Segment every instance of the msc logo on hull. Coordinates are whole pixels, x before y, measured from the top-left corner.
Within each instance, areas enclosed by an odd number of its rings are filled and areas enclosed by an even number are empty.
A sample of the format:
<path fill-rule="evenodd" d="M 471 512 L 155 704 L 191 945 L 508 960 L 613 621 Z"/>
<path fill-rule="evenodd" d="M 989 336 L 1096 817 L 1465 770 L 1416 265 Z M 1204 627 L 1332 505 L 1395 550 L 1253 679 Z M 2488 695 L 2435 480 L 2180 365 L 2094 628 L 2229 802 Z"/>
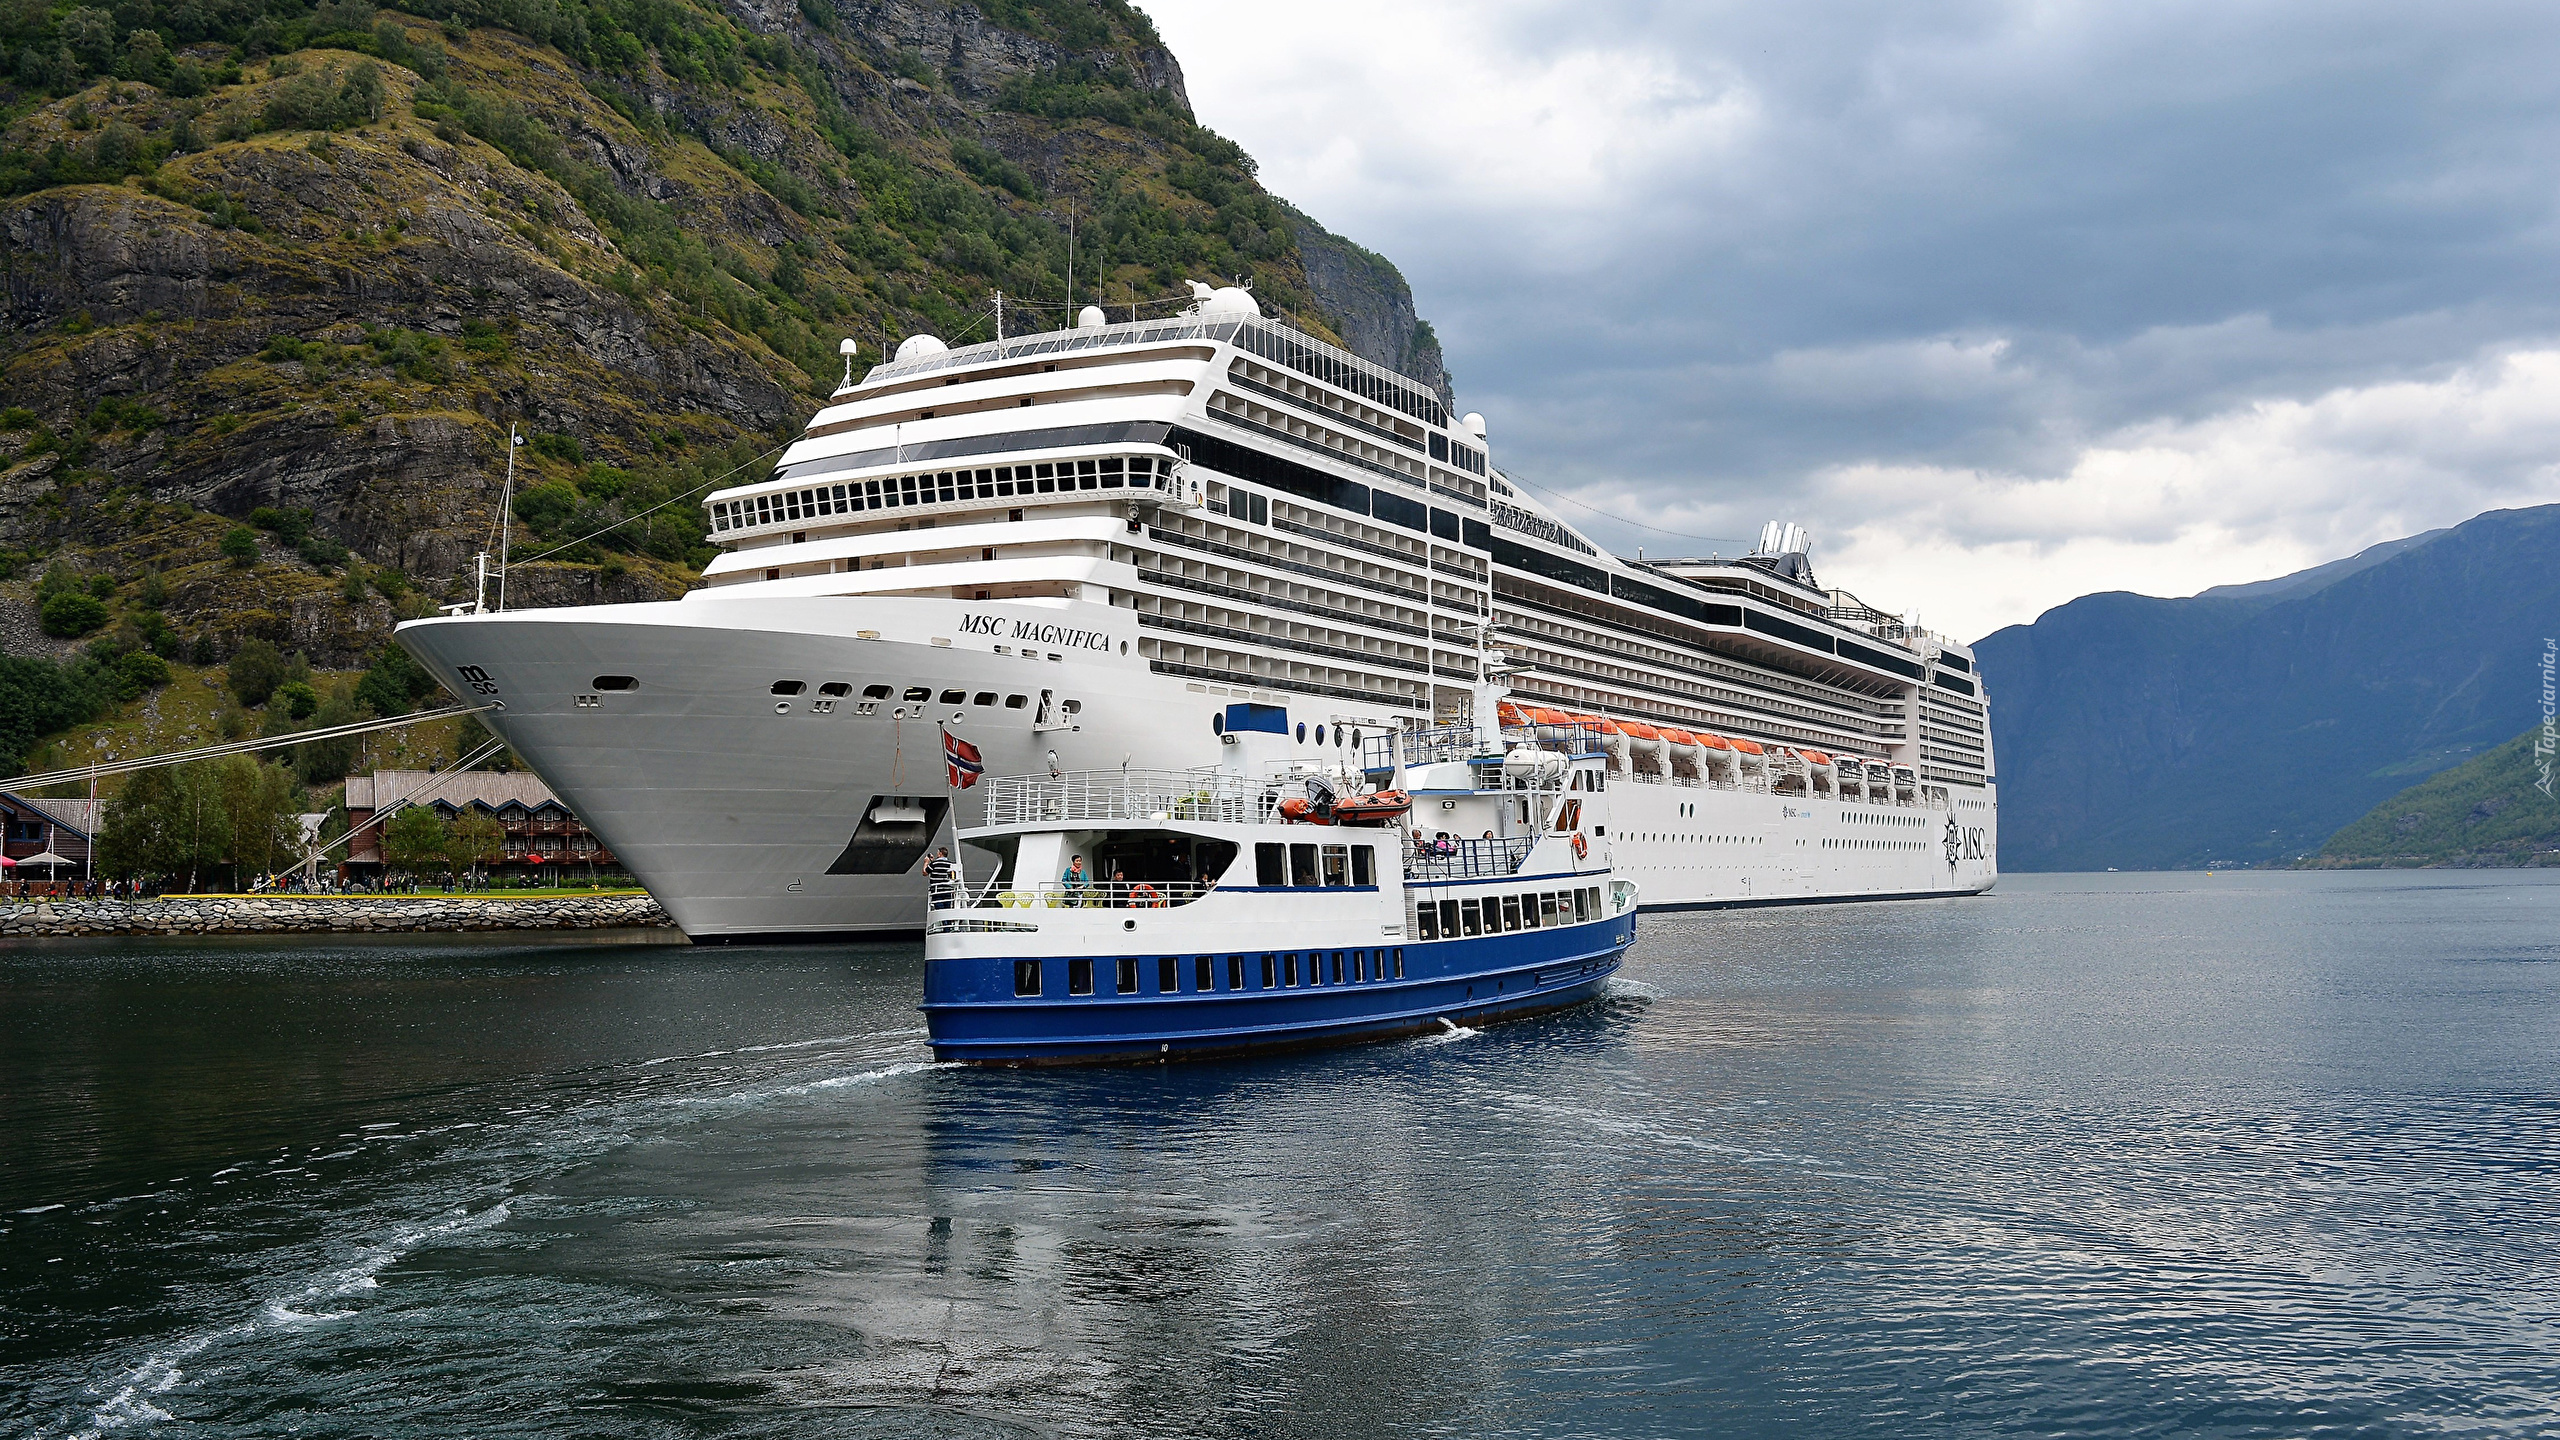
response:
<path fill-rule="evenodd" d="M 1987 827 L 1960 827 L 1955 818 L 1950 816 L 1944 834 L 1943 842 L 1946 863 L 1952 867 L 1965 860 L 1987 860 Z"/>
<path fill-rule="evenodd" d="M 1106 633 L 1023 620 L 1011 620 L 999 615 L 969 614 L 962 617 L 959 627 L 963 633 L 1006 638 L 1038 644 L 1102 651 L 1110 649 L 1110 638 Z"/>

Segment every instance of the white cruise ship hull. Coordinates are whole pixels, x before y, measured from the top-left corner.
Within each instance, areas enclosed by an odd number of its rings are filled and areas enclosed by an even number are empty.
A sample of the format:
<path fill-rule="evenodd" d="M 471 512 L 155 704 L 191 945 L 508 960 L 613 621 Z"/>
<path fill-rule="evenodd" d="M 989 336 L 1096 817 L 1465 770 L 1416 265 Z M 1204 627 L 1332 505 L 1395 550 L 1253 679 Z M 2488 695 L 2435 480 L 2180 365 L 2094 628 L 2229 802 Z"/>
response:
<path fill-rule="evenodd" d="M 1132 611 L 1081 600 L 965 601 L 922 597 L 742 597 L 458 616 L 403 625 L 398 639 L 453 690 L 503 703 L 482 717 L 584 820 L 697 942 L 921 931 L 926 847 L 950 843 L 954 820 L 975 821 L 975 796 L 946 786 L 943 727 L 979 747 L 989 773 L 1214 766 L 1222 743 L 1211 722 L 1236 700 L 1287 704 L 1302 755 L 1348 758 L 1341 727 L 1376 731 L 1387 718 L 1301 694 L 1226 688 L 1156 673 L 1143 657 Z M 1639 882 L 1646 910 L 1959 895 L 1987 890 L 1997 877 L 1992 791 L 1957 787 L 1950 806 L 1873 804 L 1621 775 L 1613 780 L 1612 809 L 1621 874 Z M 883 812 L 928 814 L 904 832 L 878 822 Z M 1434 810 L 1423 796 L 1412 822 L 1428 833 Z M 603 689 L 600 677 L 631 677 L 633 689 Z M 822 705 L 830 683 L 849 692 Z"/>

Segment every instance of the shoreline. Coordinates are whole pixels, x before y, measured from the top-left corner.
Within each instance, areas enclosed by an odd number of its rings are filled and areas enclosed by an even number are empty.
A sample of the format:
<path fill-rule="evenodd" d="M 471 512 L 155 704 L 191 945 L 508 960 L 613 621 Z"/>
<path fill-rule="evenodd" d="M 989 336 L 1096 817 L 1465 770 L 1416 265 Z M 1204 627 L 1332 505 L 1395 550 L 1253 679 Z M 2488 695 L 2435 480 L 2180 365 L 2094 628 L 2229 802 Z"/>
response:
<path fill-rule="evenodd" d="M 178 896 L 149 899 L 21 900 L 0 904 L 0 936 L 50 936 L 429 932 L 554 929 L 673 928 L 672 922 L 651 896 L 637 894 L 500 897 L 415 896 Z"/>

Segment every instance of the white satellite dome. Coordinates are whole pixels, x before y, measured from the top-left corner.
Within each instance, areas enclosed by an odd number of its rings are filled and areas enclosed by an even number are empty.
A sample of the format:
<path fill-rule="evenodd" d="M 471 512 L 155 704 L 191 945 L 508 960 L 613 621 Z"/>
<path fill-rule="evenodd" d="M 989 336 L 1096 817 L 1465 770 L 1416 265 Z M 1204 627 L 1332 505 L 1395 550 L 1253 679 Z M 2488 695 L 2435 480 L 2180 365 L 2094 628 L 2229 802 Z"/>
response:
<path fill-rule="evenodd" d="M 1077 316 L 1076 324 L 1079 329 L 1101 328 L 1109 322 L 1101 306 L 1089 305 L 1080 309 Z"/>
<path fill-rule="evenodd" d="M 938 337 L 928 334 L 921 334 L 904 339 L 898 346 L 895 357 L 898 363 L 944 353 L 948 350 L 948 346 Z"/>
<path fill-rule="evenodd" d="M 1218 287 L 1199 303 L 1199 313 L 1203 316 L 1241 316 L 1259 318 L 1261 314 L 1258 304 L 1249 291 L 1241 287 Z"/>
<path fill-rule="evenodd" d="M 1471 412 L 1463 416 L 1460 423 L 1464 430 L 1480 440 L 1486 439 L 1486 423 L 1481 413 Z"/>

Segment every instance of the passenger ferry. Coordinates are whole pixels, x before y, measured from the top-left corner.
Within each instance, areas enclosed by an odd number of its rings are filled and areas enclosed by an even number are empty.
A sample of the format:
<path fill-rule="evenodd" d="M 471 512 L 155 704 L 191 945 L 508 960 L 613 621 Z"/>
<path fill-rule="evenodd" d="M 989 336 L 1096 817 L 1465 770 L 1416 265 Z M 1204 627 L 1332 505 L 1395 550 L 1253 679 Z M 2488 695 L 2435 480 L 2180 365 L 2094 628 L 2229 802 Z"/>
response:
<path fill-rule="evenodd" d="M 1638 886 L 1612 873 L 1605 751 L 1595 730 L 1542 723 L 1382 732 L 1337 762 L 1299 759 L 1281 707 L 1231 701 L 1220 719 L 1226 763 L 1201 770 L 1115 769 L 1001 777 L 986 782 L 979 824 L 962 827 L 958 875 L 931 884 L 924 1009 L 936 1058 L 997 1065 L 1126 1062 L 1336 1044 L 1524 1017 L 1587 1001 L 1599 992 L 1633 939 Z"/>
<path fill-rule="evenodd" d="M 1294 763 L 1330 766 L 1387 737 L 1499 722 L 1473 712 L 1478 684 L 1501 679 L 1512 702 L 1595 732 L 1616 797 L 1615 860 L 1653 908 L 1969 895 L 1995 883 L 1998 809 L 1986 699 L 1966 648 L 1816 582 L 1803 532 L 1775 524 L 1741 557 L 1651 561 L 1608 555 L 1504 477 L 1480 415 L 1453 415 L 1430 388 L 1265 317 L 1245 291 L 1205 288 L 1184 315 L 1116 324 L 1089 307 L 1073 328 L 954 348 L 918 335 L 821 408 L 769 477 L 706 497 L 715 558 L 701 588 L 674 602 L 464 614 L 404 624 L 398 638 L 457 693 L 499 702 L 489 722 L 701 942 L 914 930 L 924 910 L 924 858 L 954 837 L 938 735 L 965 735 L 997 774 L 1215 766 L 1232 705 L 1275 716 Z"/>

